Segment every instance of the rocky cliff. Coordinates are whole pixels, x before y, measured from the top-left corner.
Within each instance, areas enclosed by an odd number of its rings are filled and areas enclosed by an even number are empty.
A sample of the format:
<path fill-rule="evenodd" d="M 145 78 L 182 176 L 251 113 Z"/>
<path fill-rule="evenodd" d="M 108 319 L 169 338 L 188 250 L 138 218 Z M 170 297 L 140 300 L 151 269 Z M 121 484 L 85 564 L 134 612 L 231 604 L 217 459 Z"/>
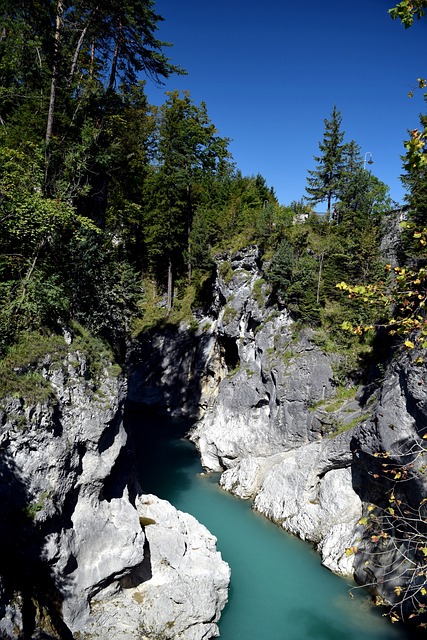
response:
<path fill-rule="evenodd" d="M 401 578 L 401 585 L 385 576 L 387 562 L 398 562 L 407 546 L 405 541 L 398 552 L 386 547 L 396 545 L 397 529 L 387 525 L 387 537 L 377 537 L 372 527 L 382 531 L 380 515 L 389 504 L 391 485 L 386 473 L 378 473 L 378 462 L 395 450 L 394 464 L 401 465 L 402 442 L 418 464 L 415 478 L 397 488 L 415 510 L 426 494 L 422 474 L 425 457 L 422 436 L 426 427 L 426 371 L 420 362 L 414 370 L 415 355 L 395 358 L 373 394 L 339 382 L 340 355 L 327 350 L 315 331 L 293 331 L 293 323 L 287 311 L 270 305 L 268 287 L 263 277 L 260 255 L 256 246 L 233 255 L 220 257 L 212 305 L 205 317 L 199 316 L 198 330 L 183 326 L 157 333 L 137 346 L 130 384 L 130 397 L 159 411 L 186 418 L 193 424 L 189 436 L 199 449 L 203 465 L 209 470 L 222 471 L 221 484 L 225 489 L 253 502 L 253 507 L 289 531 L 313 543 L 321 555 L 323 564 L 339 574 L 356 576 L 361 583 L 368 585 L 387 602 L 394 602 L 393 590 L 397 586 L 404 588 L 410 577 Z M 415 542 L 410 544 L 409 562 L 419 567 Z M 378 513 L 376 524 L 365 515 Z"/>
<path fill-rule="evenodd" d="M 142 496 L 129 470 L 133 466 L 122 418 L 126 389 L 122 376 L 105 356 L 98 361 L 96 372 L 90 370 L 87 356 L 70 344 L 65 355 L 45 357 L 43 361 L 33 364 L 42 375 L 49 392 L 46 398 L 26 403 L 21 397 L 8 397 L 1 402 L 0 459 L 2 517 L 0 527 L 1 564 L 0 603 L 0 638 L 114 638 L 122 640 L 138 637 L 150 639 L 179 637 L 191 640 L 214 637 L 218 632 L 216 622 L 226 601 L 230 571 L 216 550 L 214 537 L 194 519 L 153 496 Z"/>
<path fill-rule="evenodd" d="M 133 466 L 122 416 L 124 399 L 185 424 L 189 436 L 198 447 L 204 468 L 222 472 L 221 483 L 225 489 L 252 501 L 253 508 L 294 534 L 313 543 L 328 568 L 367 584 L 381 601 L 404 607 L 425 606 L 425 527 L 427 399 L 427 368 L 418 352 L 395 354 L 372 391 L 353 388 L 339 379 L 340 355 L 329 350 L 323 337 L 312 331 L 295 331 L 289 313 L 271 304 L 258 249 L 254 246 L 233 256 L 221 256 L 210 309 L 198 314 L 196 323 L 152 329 L 136 340 L 129 358 L 128 387 L 106 360 L 93 376 L 84 355 L 71 346 L 60 361 L 47 358 L 39 365 L 51 392 L 43 402 L 26 404 L 13 396 L 3 402 L 0 435 L 2 505 L 6 516 L 0 523 L 0 541 L 5 551 L 0 589 L 0 638 L 32 637 L 133 638 L 136 628 L 143 638 L 212 638 L 217 632 L 216 623 L 227 596 L 229 570 L 216 551 L 214 538 L 192 518 L 153 496 L 143 496 L 128 470 Z"/>
<path fill-rule="evenodd" d="M 260 255 L 257 247 L 251 247 L 231 257 L 225 256 L 220 260 L 212 305 L 207 316 L 199 318 L 199 330 L 191 332 L 184 326 L 172 328 L 143 341 L 134 353 L 135 363 L 129 383 L 130 398 L 160 411 L 185 417 L 193 423 L 190 436 L 200 452 L 202 463 L 208 470 L 223 471 L 221 482 L 223 487 L 241 497 L 253 499 L 253 507 L 291 532 L 316 544 L 326 565 L 337 572 L 348 574 L 352 572 L 352 558 L 346 554 L 346 548 L 353 543 L 356 525 L 362 514 L 362 502 L 352 487 L 350 433 L 347 427 L 364 419 L 363 410 L 352 394 L 338 401 L 333 369 L 338 362 L 337 355 L 327 353 L 316 345 L 313 332 L 294 332 L 288 311 L 271 307 L 268 302 L 268 287 L 262 276 Z"/>
<path fill-rule="evenodd" d="M 427 362 L 416 347 L 414 351 L 402 351 L 391 361 L 384 378 L 374 397 L 371 414 L 364 424 L 354 432 L 350 444 L 353 455 L 352 472 L 353 486 L 363 502 L 364 510 L 362 524 L 359 528 L 358 547 L 355 557 L 355 574 L 360 583 L 369 585 L 379 599 L 392 604 L 396 616 L 407 618 L 415 612 L 425 619 L 426 599 L 427 513 L 426 503 L 427 489 Z"/>

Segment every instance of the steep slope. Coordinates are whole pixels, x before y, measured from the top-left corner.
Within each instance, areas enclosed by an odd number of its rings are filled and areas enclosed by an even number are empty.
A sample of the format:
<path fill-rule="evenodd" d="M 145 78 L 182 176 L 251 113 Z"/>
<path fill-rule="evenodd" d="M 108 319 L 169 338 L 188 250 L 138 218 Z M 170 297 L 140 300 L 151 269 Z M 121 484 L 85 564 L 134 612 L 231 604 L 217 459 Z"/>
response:
<path fill-rule="evenodd" d="M 36 637 L 43 631 L 53 638 L 106 638 L 131 639 L 137 631 L 149 638 L 174 638 L 178 629 L 181 637 L 190 640 L 213 637 L 218 633 L 216 622 L 226 601 L 230 571 L 216 550 L 214 537 L 192 517 L 177 511 L 169 504 L 154 497 L 141 496 L 132 474 L 133 461 L 122 419 L 126 390 L 123 378 L 106 357 L 101 357 L 94 374 L 84 353 L 71 344 L 60 358 L 48 356 L 34 366 L 49 390 L 48 396 L 35 404 L 14 396 L 2 400 L 0 438 L 1 509 L 0 634 L 3 638 Z"/>
<path fill-rule="evenodd" d="M 425 565 L 419 541 L 400 544 L 393 523 L 387 522 L 388 542 L 374 535 L 372 517 L 365 520 L 366 514 L 377 513 L 378 517 L 389 504 L 391 484 L 386 474 L 378 472 L 378 465 L 384 463 L 383 455 L 390 456 L 397 468 L 402 465 L 402 443 L 418 466 L 413 479 L 397 486 L 402 504 L 410 504 L 416 513 L 425 495 L 425 484 L 422 475 L 425 458 L 422 436 L 426 427 L 425 365 L 414 367 L 415 356 L 401 355 L 395 358 L 374 395 L 369 396 L 367 390 L 339 386 L 335 378 L 341 355 L 324 351 L 313 331 L 294 332 L 288 312 L 270 306 L 258 248 L 251 247 L 232 256 L 223 256 L 219 261 L 212 306 L 195 331 L 188 326 L 157 331 L 135 348 L 129 397 L 162 413 L 187 419 L 192 426 L 189 435 L 199 449 L 202 462 L 206 469 L 222 472 L 221 485 L 242 498 L 253 500 L 253 507 L 289 531 L 315 544 L 325 565 L 337 573 L 355 576 L 363 584 L 367 584 L 388 603 L 399 602 L 395 587 L 402 587 Z M 385 577 L 387 563 L 400 567 L 403 547 L 413 569 L 400 583 Z M 425 581 L 423 572 L 417 579 L 418 596 Z M 424 526 L 422 513 L 418 518 L 421 531 Z"/>

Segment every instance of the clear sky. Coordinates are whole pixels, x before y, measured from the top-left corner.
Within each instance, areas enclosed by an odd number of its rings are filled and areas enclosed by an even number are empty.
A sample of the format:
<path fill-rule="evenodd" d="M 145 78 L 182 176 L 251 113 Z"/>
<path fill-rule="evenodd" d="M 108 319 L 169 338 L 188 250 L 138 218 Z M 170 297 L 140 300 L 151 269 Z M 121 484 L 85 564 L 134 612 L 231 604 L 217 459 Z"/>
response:
<path fill-rule="evenodd" d="M 362 154 L 371 153 L 373 158 L 372 172 L 390 187 L 390 195 L 398 203 L 403 202 L 404 190 L 399 179 L 402 169 L 403 142 L 407 137 L 407 130 L 419 127 L 419 113 L 427 111 L 420 89 L 411 100 L 407 93 L 416 86 L 417 77 L 427 77 L 427 17 L 406 31 L 400 22 L 391 19 L 387 12 L 398 0 L 181 0 L 156 0 L 155 9 L 164 19 L 157 33 L 157 38 L 174 43 L 166 55 L 189 72 L 187 76 L 172 78 L 160 89 L 148 80 L 147 87 L 148 99 L 154 104 L 162 104 L 165 90 L 189 90 L 195 103 L 206 102 L 209 116 L 222 136 L 231 138 L 230 148 L 237 166 L 244 175 L 262 174 L 283 205 L 305 196 L 307 170 L 315 168 L 313 156 L 319 154 L 318 143 L 323 139 L 324 119 L 329 118 L 335 103 L 342 116 L 346 142 L 353 139 L 361 146 Z"/>

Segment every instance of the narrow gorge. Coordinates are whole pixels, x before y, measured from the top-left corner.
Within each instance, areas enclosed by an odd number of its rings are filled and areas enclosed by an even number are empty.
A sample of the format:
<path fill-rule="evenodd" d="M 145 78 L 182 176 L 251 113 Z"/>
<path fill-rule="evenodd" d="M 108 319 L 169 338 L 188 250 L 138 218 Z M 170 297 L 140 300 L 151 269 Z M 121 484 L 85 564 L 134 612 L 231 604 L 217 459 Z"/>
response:
<path fill-rule="evenodd" d="M 390 487 L 395 486 L 393 498 L 416 511 L 423 508 L 427 485 L 423 474 L 427 456 L 422 441 L 427 432 L 426 366 L 413 351 L 400 354 L 390 362 L 382 378 L 369 389 L 342 383 L 342 356 L 327 349 L 320 333 L 310 329 L 295 331 L 289 312 L 271 305 L 257 246 L 220 258 L 210 307 L 189 323 L 154 328 L 142 333 L 129 350 L 127 380 L 108 353 L 87 354 L 73 331 L 68 332 L 59 351 L 32 361 L 24 373 L 41 376 L 46 396 L 30 403 L 12 396 L 2 400 L 0 437 L 2 502 L 6 509 L 0 530 L 1 545 L 7 550 L 8 563 L 2 570 L 0 609 L 0 638 L 116 638 L 206 640 L 218 634 L 218 620 L 226 602 L 231 569 L 217 551 L 215 538 L 191 516 L 155 496 L 143 494 L 135 472 L 135 434 L 126 416 L 136 407 L 151 416 L 150 425 L 175 423 L 195 443 L 206 471 L 221 472 L 220 486 L 238 497 L 252 501 L 253 508 L 289 532 L 313 544 L 327 568 L 342 576 L 355 576 L 359 583 L 367 584 L 379 602 L 393 604 L 402 589 L 413 589 L 421 600 L 423 552 L 416 538 L 394 536 Z M 402 455 L 410 473 L 404 483 L 394 485 L 387 471 L 402 466 Z M 387 508 L 388 535 L 374 531 L 380 520 L 370 521 L 371 513 L 383 514 Z"/>

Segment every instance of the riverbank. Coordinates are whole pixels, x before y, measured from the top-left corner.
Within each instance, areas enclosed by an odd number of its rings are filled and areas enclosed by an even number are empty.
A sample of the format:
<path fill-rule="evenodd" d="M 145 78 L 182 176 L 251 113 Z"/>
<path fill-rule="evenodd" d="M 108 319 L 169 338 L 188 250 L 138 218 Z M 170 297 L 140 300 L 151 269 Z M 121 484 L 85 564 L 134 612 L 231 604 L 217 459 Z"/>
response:
<path fill-rule="evenodd" d="M 133 429 L 138 435 L 138 425 L 149 437 L 149 446 L 142 434 L 137 447 L 139 475 L 143 490 L 153 492 L 172 503 L 176 508 L 191 513 L 218 538 L 217 546 L 223 557 L 230 565 L 232 574 L 229 601 L 222 614 L 219 626 L 222 640 L 298 640 L 361 640 L 410 640 L 404 629 L 391 625 L 373 605 L 370 596 L 363 590 L 356 588 L 352 598 L 349 592 L 356 584 L 332 574 L 320 564 L 320 559 L 310 545 L 288 534 L 256 512 L 252 511 L 250 502 L 241 500 L 225 492 L 218 484 L 219 474 L 203 474 L 198 454 L 192 444 L 179 436 L 179 427 L 171 438 L 160 418 L 148 429 L 147 414 L 134 412 L 132 416 Z"/>

